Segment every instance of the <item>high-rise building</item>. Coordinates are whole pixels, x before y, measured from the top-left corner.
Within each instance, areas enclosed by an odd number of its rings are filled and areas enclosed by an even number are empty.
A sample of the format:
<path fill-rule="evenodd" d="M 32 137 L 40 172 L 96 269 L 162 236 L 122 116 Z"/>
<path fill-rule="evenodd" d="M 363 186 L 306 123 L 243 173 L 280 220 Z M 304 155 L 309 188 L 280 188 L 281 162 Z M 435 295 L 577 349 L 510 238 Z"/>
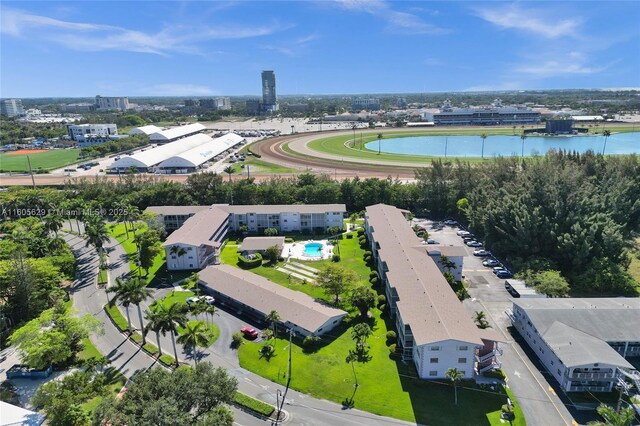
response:
<path fill-rule="evenodd" d="M 103 97 L 97 94 L 96 99 L 96 105 L 98 110 L 119 110 L 124 111 L 130 108 L 128 97 Z"/>
<path fill-rule="evenodd" d="M 21 99 L 3 99 L 0 104 L 0 112 L 2 115 L 13 116 L 20 116 L 24 115 L 24 110 Z"/>
<path fill-rule="evenodd" d="M 264 112 L 273 112 L 278 110 L 278 107 L 276 91 L 276 81 L 275 72 L 270 70 L 262 71 L 262 107 Z"/>
<path fill-rule="evenodd" d="M 352 98 L 352 111 L 369 110 L 380 110 L 380 102 L 378 98 Z"/>

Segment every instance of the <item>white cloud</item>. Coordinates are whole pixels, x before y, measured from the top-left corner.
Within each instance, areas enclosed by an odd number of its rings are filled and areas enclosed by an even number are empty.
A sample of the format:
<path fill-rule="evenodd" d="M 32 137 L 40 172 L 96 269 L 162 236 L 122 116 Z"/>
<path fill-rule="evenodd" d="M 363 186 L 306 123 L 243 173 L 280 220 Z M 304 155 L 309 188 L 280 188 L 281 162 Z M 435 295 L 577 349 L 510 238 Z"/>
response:
<path fill-rule="evenodd" d="M 483 85 L 477 85 L 469 87 L 462 91 L 469 92 L 476 92 L 497 91 L 501 91 L 520 90 L 524 88 L 523 83 L 515 81 L 504 81 L 506 82 L 495 83 Z"/>
<path fill-rule="evenodd" d="M 587 56 L 583 53 L 574 51 L 569 53 L 563 57 L 558 55 L 554 55 L 555 59 L 550 59 L 545 61 L 537 60 L 531 60 L 514 68 L 513 72 L 524 74 L 534 78 L 545 78 L 566 75 L 586 75 L 598 73 L 603 71 L 609 66 L 601 66 L 597 67 L 589 65 Z"/>
<path fill-rule="evenodd" d="M 33 14 L 16 9 L 2 8 L 2 17 L 0 32 L 13 37 L 23 37 L 40 42 L 51 42 L 60 44 L 72 50 L 89 51 L 117 50 L 165 55 L 176 52 L 194 54 L 202 54 L 196 43 L 210 40 L 235 39 L 266 36 L 282 29 L 279 24 L 256 26 L 233 25 L 229 24 L 213 26 L 174 25 L 157 32 L 144 32 L 115 26 L 64 21 Z"/>
<path fill-rule="evenodd" d="M 166 83 L 162 84 L 159 84 L 144 88 L 143 91 L 145 95 L 166 96 L 200 96 L 217 95 L 218 92 L 206 86 L 190 84 L 172 83 Z"/>
<path fill-rule="evenodd" d="M 445 62 L 440 59 L 431 57 L 432 58 L 427 58 L 423 60 L 423 64 L 427 66 L 441 66 L 445 65 Z"/>
<path fill-rule="evenodd" d="M 368 13 L 387 21 L 387 31 L 405 34 L 441 34 L 448 33 L 449 30 L 437 26 L 423 21 L 418 15 L 406 12 L 397 11 L 392 8 L 391 4 L 381 0 L 336 0 L 339 5 L 345 10 Z"/>
<path fill-rule="evenodd" d="M 553 15 L 553 11 L 548 9 L 544 10 L 534 9 L 525 9 L 516 4 L 512 4 L 505 7 L 501 5 L 497 7 L 475 8 L 476 14 L 481 18 L 499 27 L 507 29 L 515 29 L 536 34 L 543 37 L 552 39 L 562 37 L 569 37 L 578 38 L 580 26 L 582 22 L 580 18 L 569 18 L 559 19 Z"/>
<path fill-rule="evenodd" d="M 304 51 L 308 44 L 320 38 L 320 37 L 317 33 L 313 33 L 308 35 L 299 37 L 289 42 L 285 45 L 277 44 L 263 44 L 259 46 L 261 49 L 273 51 L 289 56 L 297 56 L 300 52 Z"/>

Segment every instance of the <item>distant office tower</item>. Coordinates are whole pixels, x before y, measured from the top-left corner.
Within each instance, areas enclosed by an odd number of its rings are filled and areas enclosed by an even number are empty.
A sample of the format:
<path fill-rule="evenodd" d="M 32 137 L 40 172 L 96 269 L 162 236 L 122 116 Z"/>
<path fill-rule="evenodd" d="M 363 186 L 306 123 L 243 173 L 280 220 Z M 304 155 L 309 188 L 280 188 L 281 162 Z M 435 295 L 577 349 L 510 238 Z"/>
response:
<path fill-rule="evenodd" d="M 96 105 L 98 110 L 119 110 L 124 111 L 130 108 L 128 97 L 103 97 L 97 94 L 96 99 Z"/>
<path fill-rule="evenodd" d="M 228 97 L 219 97 L 215 99 L 216 109 L 221 110 L 227 110 L 231 109 L 231 105 L 230 98 Z"/>
<path fill-rule="evenodd" d="M 380 110 L 380 103 L 379 99 L 375 98 L 353 98 L 352 101 L 352 111 L 369 110 Z"/>
<path fill-rule="evenodd" d="M 262 107 L 265 112 L 273 112 L 278 110 L 277 98 L 276 91 L 276 79 L 274 71 L 262 71 Z"/>
<path fill-rule="evenodd" d="M 3 99 L 0 104 L 0 114 L 8 116 L 20 116 L 24 115 L 24 110 L 21 99 Z"/>

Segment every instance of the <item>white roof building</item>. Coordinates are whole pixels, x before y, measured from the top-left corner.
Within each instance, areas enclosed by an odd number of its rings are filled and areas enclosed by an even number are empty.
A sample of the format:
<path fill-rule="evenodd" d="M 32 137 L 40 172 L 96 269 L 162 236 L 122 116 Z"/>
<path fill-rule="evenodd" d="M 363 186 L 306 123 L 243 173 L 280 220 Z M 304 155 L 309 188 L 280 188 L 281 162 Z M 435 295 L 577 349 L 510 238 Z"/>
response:
<path fill-rule="evenodd" d="M 150 134 L 150 141 L 158 143 L 166 143 L 195 134 L 199 133 L 206 129 L 206 127 L 199 123 L 194 123 L 186 125 L 175 127 L 170 129 L 164 130 L 154 133 Z"/>
<path fill-rule="evenodd" d="M 154 133 L 162 132 L 164 130 L 163 129 L 154 125 L 147 125 L 145 126 L 137 127 L 129 131 L 129 135 L 144 134 L 148 135 L 148 136 Z"/>
<path fill-rule="evenodd" d="M 230 133 L 214 139 L 168 158 L 157 166 L 162 169 L 191 169 L 196 168 L 221 153 L 241 143 L 245 138 L 233 133 Z M 173 143 L 180 143 L 184 140 L 180 140 Z"/>
<path fill-rule="evenodd" d="M 44 421 L 44 416 L 33 411 L 29 410 L 1 401 L 0 402 L 0 426 L 40 426 Z"/>
<path fill-rule="evenodd" d="M 176 141 L 137 153 L 131 156 L 123 157 L 112 164 L 108 169 L 113 170 L 125 170 L 133 167 L 137 169 L 147 169 L 156 165 L 171 157 L 212 141 L 210 136 L 203 134 L 196 134 Z"/>

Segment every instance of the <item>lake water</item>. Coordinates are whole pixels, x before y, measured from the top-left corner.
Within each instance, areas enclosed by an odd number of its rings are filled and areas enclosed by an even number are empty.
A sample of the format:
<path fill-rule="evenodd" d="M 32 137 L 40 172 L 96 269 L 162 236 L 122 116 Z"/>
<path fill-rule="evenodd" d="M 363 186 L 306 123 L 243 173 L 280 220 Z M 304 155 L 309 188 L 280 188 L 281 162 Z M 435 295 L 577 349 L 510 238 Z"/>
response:
<path fill-rule="evenodd" d="M 431 156 L 466 157 L 481 157 L 482 139 L 478 136 L 419 136 L 383 139 L 380 143 L 380 151 L 387 153 Z M 558 136 L 554 137 L 528 136 L 524 142 L 524 156 L 543 155 L 551 149 L 574 151 L 582 153 L 591 150 L 597 153 L 602 153 L 604 145 L 604 135 L 591 135 L 589 136 Z M 519 135 L 495 135 L 486 137 L 484 149 L 484 157 L 522 155 L 522 141 Z M 640 153 L 640 132 L 611 134 L 608 139 L 605 154 L 623 154 Z M 365 144 L 366 148 L 378 152 L 378 141 L 374 140 Z"/>

